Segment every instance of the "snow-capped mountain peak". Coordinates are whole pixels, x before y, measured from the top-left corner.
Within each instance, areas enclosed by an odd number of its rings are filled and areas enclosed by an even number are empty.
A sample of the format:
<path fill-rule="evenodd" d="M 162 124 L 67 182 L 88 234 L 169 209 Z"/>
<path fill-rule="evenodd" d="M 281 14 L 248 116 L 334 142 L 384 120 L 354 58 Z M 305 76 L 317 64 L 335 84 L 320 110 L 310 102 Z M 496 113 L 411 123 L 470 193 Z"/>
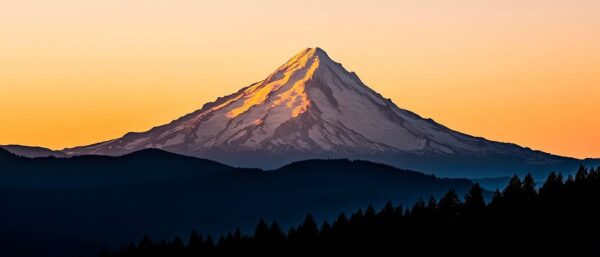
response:
<path fill-rule="evenodd" d="M 70 155 L 91 154 L 119 155 L 147 148 L 159 148 L 177 153 L 215 159 L 227 163 L 245 166 L 273 167 L 289 161 L 308 158 L 343 157 L 370 159 L 374 156 L 404 154 L 481 155 L 492 154 L 525 154 L 533 157 L 529 150 L 513 145 L 494 142 L 460 133 L 400 108 L 364 84 L 355 73 L 347 71 L 341 64 L 334 61 L 321 48 L 308 48 L 301 51 L 261 81 L 205 105 L 199 110 L 182 117 L 168 124 L 140 133 L 129 133 L 121 138 L 93 145 L 64 150 Z M 276 161 L 273 156 L 281 156 Z"/>

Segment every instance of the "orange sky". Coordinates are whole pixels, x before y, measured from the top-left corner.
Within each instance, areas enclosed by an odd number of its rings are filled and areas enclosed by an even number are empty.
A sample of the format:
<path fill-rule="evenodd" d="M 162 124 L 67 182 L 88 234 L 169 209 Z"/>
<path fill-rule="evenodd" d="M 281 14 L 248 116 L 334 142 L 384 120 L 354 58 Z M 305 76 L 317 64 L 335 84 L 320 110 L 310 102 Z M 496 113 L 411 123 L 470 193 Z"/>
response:
<path fill-rule="evenodd" d="M 397 104 L 462 132 L 495 140 L 512 142 L 557 154 L 579 157 L 600 157 L 600 1 L 566 0 L 562 1 L 542 0 L 456 0 L 386 1 L 314 0 L 303 1 L 265 0 L 247 1 L 237 0 L 211 1 L 189 0 L 21 0 L 0 2 L 0 144 L 12 143 L 60 148 L 88 144 L 121 136 L 128 131 L 143 131 L 171 120 L 199 108 L 204 103 L 262 79 L 304 47 L 320 46 L 348 69 L 356 71 L 365 83 Z"/>

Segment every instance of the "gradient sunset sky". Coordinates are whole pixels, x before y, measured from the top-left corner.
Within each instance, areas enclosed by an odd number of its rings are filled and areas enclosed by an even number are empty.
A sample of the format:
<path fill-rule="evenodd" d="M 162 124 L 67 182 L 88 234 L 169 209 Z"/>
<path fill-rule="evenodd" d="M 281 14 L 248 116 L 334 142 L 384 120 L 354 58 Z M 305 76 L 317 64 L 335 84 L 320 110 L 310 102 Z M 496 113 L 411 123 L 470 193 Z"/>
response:
<path fill-rule="evenodd" d="M 274 0 L 235 1 L 165 0 L 20 0 L 0 2 L 0 144 L 38 145 L 55 149 L 93 143 L 119 137 L 129 131 L 144 131 L 198 109 L 205 103 L 262 79 L 303 48 L 319 46 L 349 70 L 356 71 L 365 83 L 400 106 L 462 132 L 495 140 L 514 143 L 557 154 L 576 157 L 600 157 L 600 1 L 564 0 L 458 0 L 380 1 L 320 0 L 296 1 Z"/>

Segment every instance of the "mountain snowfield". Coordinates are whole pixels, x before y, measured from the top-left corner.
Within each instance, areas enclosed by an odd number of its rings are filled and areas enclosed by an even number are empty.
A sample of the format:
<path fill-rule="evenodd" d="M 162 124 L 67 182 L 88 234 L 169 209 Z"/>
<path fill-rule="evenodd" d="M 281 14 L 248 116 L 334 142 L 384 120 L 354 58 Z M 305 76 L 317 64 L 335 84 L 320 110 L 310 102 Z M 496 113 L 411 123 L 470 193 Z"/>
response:
<path fill-rule="evenodd" d="M 313 158 L 343 158 L 364 159 L 382 162 L 405 168 L 416 168 L 427 172 L 449 176 L 460 175 L 455 173 L 459 167 L 469 174 L 469 169 L 481 169 L 489 166 L 483 159 L 500 157 L 509 160 L 504 166 L 514 170 L 505 170 L 509 174 L 526 172 L 528 167 L 554 165 L 572 159 L 554 156 L 512 144 L 495 142 L 457 132 L 407 110 L 402 109 L 364 84 L 354 72 L 347 71 L 341 64 L 334 61 L 321 48 L 309 48 L 300 52 L 263 80 L 205 105 L 201 109 L 166 124 L 141 133 L 129 133 L 120 138 L 92 145 L 62 150 L 69 155 L 95 154 L 100 155 L 120 155 L 148 148 L 157 148 L 181 154 L 213 159 L 233 165 L 249 167 L 272 168 L 297 160 Z M 476 177 L 496 176 L 493 171 Z M 436 162 L 438 167 L 426 164 Z M 516 166 L 507 164 L 515 162 Z"/>

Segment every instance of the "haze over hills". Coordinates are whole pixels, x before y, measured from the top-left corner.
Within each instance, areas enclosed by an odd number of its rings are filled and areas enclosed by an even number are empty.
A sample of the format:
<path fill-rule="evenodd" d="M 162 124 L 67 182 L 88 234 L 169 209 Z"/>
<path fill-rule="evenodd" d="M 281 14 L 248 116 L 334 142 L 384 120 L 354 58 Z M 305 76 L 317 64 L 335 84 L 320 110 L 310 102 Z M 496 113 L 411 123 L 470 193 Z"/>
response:
<path fill-rule="evenodd" d="M 62 150 L 66 155 L 121 155 L 148 148 L 156 148 L 180 154 L 212 159 L 231 165 L 244 167 L 275 168 L 294 161 L 317 158 L 346 158 L 370 160 L 443 176 L 493 177 L 532 172 L 541 177 L 551 170 L 573 170 L 583 161 L 572 158 L 560 157 L 512 144 L 496 142 L 458 132 L 399 107 L 364 84 L 354 72 L 347 71 L 341 64 L 334 61 L 321 48 L 309 48 L 300 52 L 263 80 L 205 105 L 201 109 L 166 124 L 141 133 L 128 133 L 120 138 L 87 146 L 76 147 Z"/>

